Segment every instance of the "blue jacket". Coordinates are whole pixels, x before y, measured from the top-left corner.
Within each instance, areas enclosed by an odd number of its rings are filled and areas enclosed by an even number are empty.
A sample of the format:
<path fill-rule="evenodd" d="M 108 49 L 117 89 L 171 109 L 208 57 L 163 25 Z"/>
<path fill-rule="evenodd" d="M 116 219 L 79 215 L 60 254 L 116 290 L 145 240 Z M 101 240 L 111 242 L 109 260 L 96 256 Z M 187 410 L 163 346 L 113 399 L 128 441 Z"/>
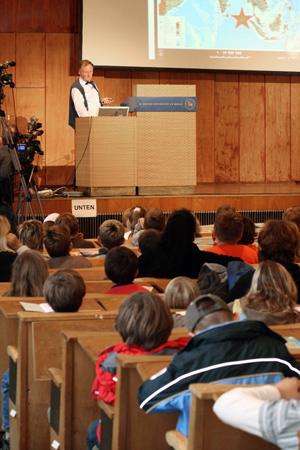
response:
<path fill-rule="evenodd" d="M 147 412 L 167 412 L 180 411 L 177 429 L 188 435 L 190 399 L 189 385 L 193 383 L 263 384 L 268 383 L 275 383 L 284 377 L 291 377 L 296 376 L 300 378 L 300 371 L 296 361 L 286 348 L 284 339 L 272 331 L 262 322 L 249 320 L 231 322 L 205 330 L 196 336 L 175 356 L 167 370 L 163 373 L 144 382 L 140 388 L 138 396 L 140 407 Z"/>

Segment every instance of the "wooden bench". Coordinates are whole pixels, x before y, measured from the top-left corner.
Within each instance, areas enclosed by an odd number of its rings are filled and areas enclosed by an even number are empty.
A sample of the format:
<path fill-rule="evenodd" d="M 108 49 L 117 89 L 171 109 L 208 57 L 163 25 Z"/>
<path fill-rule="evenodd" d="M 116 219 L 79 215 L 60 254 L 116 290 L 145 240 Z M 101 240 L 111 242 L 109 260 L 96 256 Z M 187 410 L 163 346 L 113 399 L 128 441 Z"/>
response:
<path fill-rule="evenodd" d="M 56 367 L 61 368 L 62 350 L 61 331 L 67 329 L 79 331 L 84 330 L 96 331 L 103 330 L 114 330 L 116 312 L 105 312 L 99 310 L 74 313 L 53 313 L 45 314 L 37 313 L 19 312 L 18 341 L 18 347 L 10 346 L 8 348 L 10 359 L 10 411 L 15 411 L 15 416 L 10 418 L 11 446 L 14 450 L 34 450 L 38 448 L 49 448 L 49 426 L 46 413 L 50 403 L 50 377 L 48 371 L 49 367 Z"/>
<path fill-rule="evenodd" d="M 258 437 L 225 424 L 215 415 L 212 408 L 215 400 L 225 392 L 237 387 L 236 385 L 198 384 L 190 384 L 191 398 L 191 403 L 189 429 L 189 434 L 188 438 L 179 431 L 173 430 L 166 432 L 166 442 L 175 450 L 216 450 L 223 449 L 238 450 L 242 449 L 247 450 L 269 450 L 278 449 L 278 447 Z"/>
<path fill-rule="evenodd" d="M 0 297 L 0 327 L 1 331 L 0 348 L 0 371 L 1 377 L 9 366 L 9 359 L 7 353 L 7 349 L 8 345 L 12 345 L 17 346 L 18 334 L 18 312 L 24 311 L 20 303 L 20 301 L 27 303 L 34 303 L 38 304 L 46 302 L 45 301 L 44 297 L 37 297 L 33 298 L 25 297 Z M 93 296 L 84 298 L 80 311 L 84 311 L 105 310 L 97 301 L 97 297 Z M 1 390 L 0 392 L 0 400 L 1 398 Z"/>
<path fill-rule="evenodd" d="M 60 444 L 60 450 L 80 450 L 85 447 L 85 439 L 88 427 L 92 421 L 100 417 L 99 408 L 92 398 L 91 390 L 95 375 L 95 365 L 103 345 L 103 333 L 94 334 L 83 333 L 79 334 L 63 331 L 63 353 L 62 372 L 51 369 L 53 383 L 57 388 L 61 386 L 59 417 L 59 427 L 51 429 L 51 443 L 55 440 Z M 144 355 L 140 357 L 143 364 L 150 360 L 151 364 L 155 362 L 160 364 L 152 366 L 152 374 L 162 367 L 168 365 L 173 357 L 167 356 Z M 134 394 L 130 393 L 128 396 L 135 406 L 134 411 L 138 413 L 138 420 L 144 419 L 145 415 L 139 408 L 137 401 L 137 390 L 142 381 L 139 376 L 138 384 L 134 381 L 130 387 L 134 390 Z M 187 328 L 172 330 L 171 339 L 176 339 L 182 336 L 187 336 Z M 99 406 L 103 408 L 108 418 L 112 418 L 114 407 L 100 401 Z M 102 439 L 101 449 L 106 449 L 105 444 L 106 439 L 111 442 L 111 432 L 100 439 Z M 122 411 L 125 415 L 129 414 L 130 404 L 122 404 Z M 120 336 L 116 336 L 110 345 L 121 342 Z M 164 447 L 166 447 L 164 434 L 160 433 Z M 101 429 L 106 429 L 108 420 L 104 415 L 106 426 Z M 176 412 L 175 419 L 172 423 L 176 423 L 178 414 Z M 160 422 L 167 417 L 160 415 Z M 117 392 L 120 379 L 118 375 Z M 124 436 L 124 445 L 126 445 L 126 440 Z M 124 384 L 125 391 L 128 386 Z M 81 367 L 85 367 L 84 373 Z M 131 448 L 128 443 L 127 448 Z M 148 448 L 142 446 L 139 448 Z"/>
<path fill-rule="evenodd" d="M 80 273 L 84 280 L 85 281 L 96 281 L 103 280 L 106 276 L 105 271 L 103 266 L 101 267 L 81 268 L 73 269 L 75 270 L 79 273 Z M 49 269 L 49 273 L 52 273 L 57 271 L 59 269 Z"/>

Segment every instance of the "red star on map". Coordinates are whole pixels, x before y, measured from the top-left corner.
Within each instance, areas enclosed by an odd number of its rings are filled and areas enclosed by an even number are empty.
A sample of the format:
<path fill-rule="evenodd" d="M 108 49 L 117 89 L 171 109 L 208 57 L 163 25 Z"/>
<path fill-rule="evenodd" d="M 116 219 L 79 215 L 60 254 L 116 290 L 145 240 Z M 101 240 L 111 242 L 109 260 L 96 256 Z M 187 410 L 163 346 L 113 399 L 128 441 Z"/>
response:
<path fill-rule="evenodd" d="M 254 16 L 247 15 L 246 16 L 242 7 L 239 15 L 233 15 L 231 16 L 237 20 L 236 27 L 234 28 L 237 28 L 242 25 L 247 26 L 245 27 L 249 28 L 248 20 L 252 18 Z"/>

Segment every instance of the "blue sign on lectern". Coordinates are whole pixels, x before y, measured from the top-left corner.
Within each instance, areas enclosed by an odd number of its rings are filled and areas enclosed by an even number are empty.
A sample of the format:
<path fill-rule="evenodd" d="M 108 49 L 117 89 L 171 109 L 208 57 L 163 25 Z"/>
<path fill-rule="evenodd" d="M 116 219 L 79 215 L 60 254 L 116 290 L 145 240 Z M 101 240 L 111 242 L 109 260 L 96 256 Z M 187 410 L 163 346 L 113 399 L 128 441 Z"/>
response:
<path fill-rule="evenodd" d="M 129 112 L 145 112 L 164 111 L 197 112 L 197 97 L 151 97 L 137 96 L 135 97 L 130 97 L 125 101 L 121 103 L 121 106 L 129 106 Z"/>

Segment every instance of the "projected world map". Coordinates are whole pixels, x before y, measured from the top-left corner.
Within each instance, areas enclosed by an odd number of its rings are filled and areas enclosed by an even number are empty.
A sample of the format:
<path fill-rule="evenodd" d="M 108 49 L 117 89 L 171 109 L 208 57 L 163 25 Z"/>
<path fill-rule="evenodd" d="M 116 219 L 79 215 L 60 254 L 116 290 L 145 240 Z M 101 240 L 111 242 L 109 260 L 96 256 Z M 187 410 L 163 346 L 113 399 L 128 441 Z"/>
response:
<path fill-rule="evenodd" d="M 178 0 L 157 0 L 157 20 L 158 48 L 167 49 L 212 49 L 278 51 L 300 51 L 300 11 L 299 0 Z"/>

